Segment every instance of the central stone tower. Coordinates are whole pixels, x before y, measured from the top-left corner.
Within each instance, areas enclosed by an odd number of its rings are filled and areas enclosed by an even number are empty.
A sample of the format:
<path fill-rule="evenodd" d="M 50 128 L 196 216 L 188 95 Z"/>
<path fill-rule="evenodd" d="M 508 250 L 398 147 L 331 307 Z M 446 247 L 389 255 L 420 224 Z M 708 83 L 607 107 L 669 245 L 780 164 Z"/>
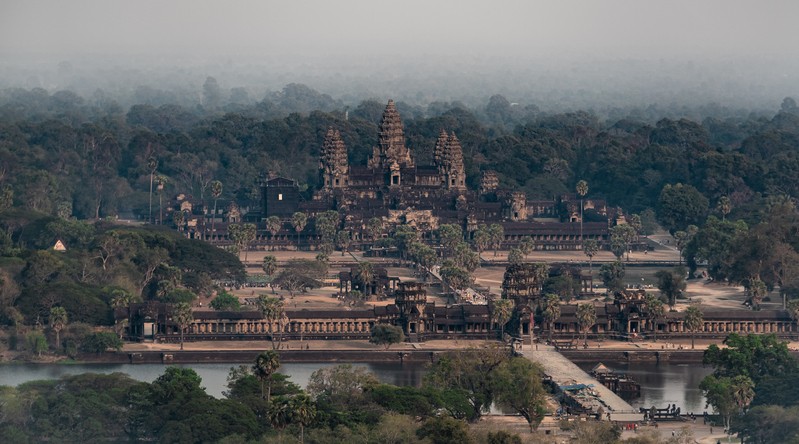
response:
<path fill-rule="evenodd" d="M 367 164 L 370 169 L 381 169 L 388 174 L 388 186 L 401 186 L 400 170 L 407 168 L 413 168 L 415 165 L 409 149 L 405 145 L 404 131 L 402 122 L 393 100 L 389 100 L 380 122 L 379 131 L 378 145 L 373 148 L 373 153 Z"/>

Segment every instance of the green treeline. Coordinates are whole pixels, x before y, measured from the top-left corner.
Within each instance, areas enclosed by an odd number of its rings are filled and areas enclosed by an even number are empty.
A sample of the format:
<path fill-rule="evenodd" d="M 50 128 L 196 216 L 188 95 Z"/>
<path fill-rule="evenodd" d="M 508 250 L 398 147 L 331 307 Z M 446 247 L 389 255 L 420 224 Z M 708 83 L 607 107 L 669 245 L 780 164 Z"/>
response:
<path fill-rule="evenodd" d="M 367 99 L 351 109 L 303 85 L 292 84 L 278 94 L 244 105 L 189 109 L 174 105 L 135 105 L 124 111 L 110 100 L 86 99 L 64 90 L 51 95 L 41 89 L 27 90 L 16 89 L 0 91 L 0 206 L 14 205 L 51 214 L 89 218 L 122 215 L 148 216 L 151 176 L 155 173 L 162 182 L 164 199 L 180 193 L 210 200 L 212 180 L 224 183 L 222 199 L 257 200 L 256 178 L 266 171 L 297 179 L 309 194 L 318 184 L 318 154 L 328 125 L 337 127 L 349 149 L 351 162 L 364 163 L 377 139 L 377 124 L 385 103 Z M 649 208 L 657 210 L 664 186 L 682 184 L 698 191 L 700 208 L 704 198 L 713 209 L 723 197 L 730 200 L 733 216 L 752 222 L 768 196 L 799 194 L 799 155 L 799 111 L 792 99 L 786 99 L 774 117 L 750 116 L 707 117 L 701 122 L 685 119 L 643 117 L 631 111 L 628 118 L 603 121 L 589 111 L 545 115 L 532 107 L 519 107 L 500 96 L 493 96 L 484 108 L 470 109 L 456 102 L 431 104 L 427 109 L 401 102 L 397 104 L 404 121 L 407 141 L 421 164 L 431 163 L 434 143 L 441 129 L 455 132 L 463 145 L 469 184 L 476 189 L 481 170 L 497 170 L 501 185 L 525 190 L 531 197 L 548 198 L 573 191 L 579 179 L 590 184 L 590 197 L 604 197 L 612 204 L 635 214 Z M 668 221 L 683 216 L 667 211 Z"/>
<path fill-rule="evenodd" d="M 23 349 L 25 326 L 30 326 L 37 330 L 46 325 L 55 336 L 53 343 L 57 351 L 106 349 L 83 344 L 84 340 L 93 340 L 91 326 L 114 326 L 120 338 L 126 326 L 122 320 L 115 323 L 114 310 L 126 310 L 131 302 L 154 301 L 170 303 L 191 302 L 199 295 L 210 296 L 219 282 L 241 282 L 245 277 L 244 267 L 235 255 L 206 243 L 188 239 L 171 230 L 123 225 L 100 221 L 93 223 L 70 220 L 22 209 L 9 209 L 0 214 L 0 325 L 15 327 L 9 330 L 9 347 Z M 54 239 L 59 239 L 69 246 L 65 251 L 53 251 Z"/>
<path fill-rule="evenodd" d="M 429 378 L 420 388 L 396 386 L 380 383 L 375 376 L 361 368 L 344 365 L 320 369 L 311 376 L 307 389 L 303 390 L 277 371 L 280 366 L 277 352 L 263 352 L 252 366 L 231 367 L 224 399 L 217 399 L 206 394 L 200 377 L 190 368 L 169 367 L 154 383 L 138 382 L 121 373 L 107 375 L 85 374 L 46 381 L 34 381 L 15 387 L 0 387 L 1 414 L 0 441 L 18 443 L 52 441 L 57 442 L 126 442 L 130 441 L 183 442 L 301 442 L 326 443 L 353 442 L 422 443 L 519 442 L 517 437 L 502 431 L 472 430 L 468 424 L 478 420 L 492 402 L 527 418 L 532 432 L 543 418 L 546 392 L 542 386 L 540 369 L 524 358 L 508 356 L 507 349 L 493 348 L 448 353 L 431 369 Z"/>

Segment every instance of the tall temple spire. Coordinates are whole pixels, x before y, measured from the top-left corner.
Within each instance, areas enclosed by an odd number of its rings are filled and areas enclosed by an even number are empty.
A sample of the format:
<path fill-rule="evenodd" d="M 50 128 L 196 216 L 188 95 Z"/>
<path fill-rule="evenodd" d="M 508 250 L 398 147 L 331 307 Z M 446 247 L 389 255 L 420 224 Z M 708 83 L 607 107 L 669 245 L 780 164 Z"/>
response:
<path fill-rule="evenodd" d="M 438 165 L 444 187 L 448 189 L 453 189 L 462 190 L 466 189 L 465 178 L 465 172 L 462 147 L 456 135 L 453 131 L 447 138 L 441 149 L 437 149 L 439 158 Z M 442 132 L 436 145 L 437 148 L 441 139 L 446 133 Z"/>
<path fill-rule="evenodd" d="M 443 153 L 446 148 L 447 142 L 449 136 L 445 130 L 441 129 L 437 140 L 434 147 L 433 155 L 433 159 L 434 165 L 441 169 L 442 163 L 442 159 Z"/>
<path fill-rule="evenodd" d="M 339 131 L 331 127 L 329 127 L 324 140 L 320 157 L 320 168 L 323 178 L 323 186 L 325 190 L 330 190 L 336 188 L 344 188 L 348 186 L 348 180 L 349 168 L 346 147 L 342 139 Z"/>
<path fill-rule="evenodd" d="M 399 113 L 397 111 L 393 100 L 389 100 L 382 116 L 379 128 L 379 134 L 378 145 L 373 151 L 373 155 L 369 162 L 369 166 L 373 168 L 379 167 L 384 168 L 394 164 L 404 167 L 413 167 L 414 163 L 409 150 L 405 145 L 405 140 L 403 126 Z"/>

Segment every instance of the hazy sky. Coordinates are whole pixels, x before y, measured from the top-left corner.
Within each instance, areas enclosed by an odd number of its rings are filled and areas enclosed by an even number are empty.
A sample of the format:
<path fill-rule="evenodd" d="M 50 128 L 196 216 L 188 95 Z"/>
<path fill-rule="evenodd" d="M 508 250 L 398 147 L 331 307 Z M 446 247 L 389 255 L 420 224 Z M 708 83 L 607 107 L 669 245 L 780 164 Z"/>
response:
<path fill-rule="evenodd" d="M 312 56 L 334 54 L 368 55 L 379 54 L 423 55 L 427 54 L 525 56 L 549 55 L 560 52 L 578 55 L 588 53 L 613 56 L 657 57 L 717 55 L 724 56 L 742 55 L 797 56 L 799 8 L 798 0 L 659 0 L 577 0 L 527 1 L 345 0 L 282 1 L 150 0 L 124 1 L 101 0 L 1 0 L 0 5 L 0 54 L 23 54 L 69 56 L 78 54 L 227 55 L 259 54 Z"/>

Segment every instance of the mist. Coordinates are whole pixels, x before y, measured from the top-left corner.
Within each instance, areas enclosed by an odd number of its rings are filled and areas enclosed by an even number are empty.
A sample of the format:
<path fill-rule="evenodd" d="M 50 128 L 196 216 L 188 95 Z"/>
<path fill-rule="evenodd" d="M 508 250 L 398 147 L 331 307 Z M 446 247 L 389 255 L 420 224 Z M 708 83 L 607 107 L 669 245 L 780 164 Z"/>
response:
<path fill-rule="evenodd" d="M 256 99 L 289 83 L 303 83 L 351 104 L 366 98 L 392 97 L 423 105 L 436 101 L 483 102 L 493 94 L 504 94 L 512 101 L 558 110 L 680 104 L 694 106 L 709 103 L 757 109 L 775 107 L 783 97 L 798 95 L 799 49 L 795 44 L 795 18 L 799 16 L 799 3 L 792 1 L 678 1 L 591 0 L 481 2 L 475 1 L 424 1 L 382 2 L 351 0 L 332 2 L 221 1 L 201 0 L 114 2 L 97 0 L 57 1 L 8 1 L 0 5 L 0 88 L 43 88 L 49 91 L 69 89 L 86 96 L 101 90 L 128 104 L 134 88 L 143 86 L 193 95 L 210 75 L 224 88 L 244 88 Z"/>

